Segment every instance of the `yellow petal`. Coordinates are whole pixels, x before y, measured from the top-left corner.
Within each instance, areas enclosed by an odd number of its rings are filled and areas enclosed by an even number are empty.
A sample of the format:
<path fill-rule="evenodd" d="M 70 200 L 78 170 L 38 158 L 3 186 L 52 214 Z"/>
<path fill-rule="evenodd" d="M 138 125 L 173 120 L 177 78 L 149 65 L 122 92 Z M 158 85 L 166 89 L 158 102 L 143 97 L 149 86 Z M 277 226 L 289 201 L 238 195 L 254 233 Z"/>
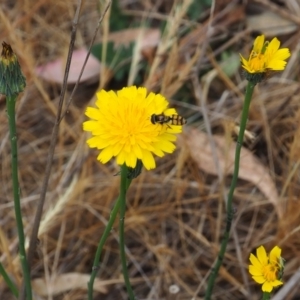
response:
<path fill-rule="evenodd" d="M 156 164 L 155 165 L 155 161 L 153 157 L 152 153 L 146 150 L 142 150 L 143 154 L 142 160 L 143 164 L 147 170 L 154 169 Z"/>
<path fill-rule="evenodd" d="M 141 149 L 139 145 L 134 145 L 136 146 L 132 147 L 134 153 L 138 159 L 141 159 L 142 157 L 142 153 Z"/>
<path fill-rule="evenodd" d="M 250 265 L 249 268 L 249 273 L 254 276 L 262 276 L 262 272 L 261 268 L 258 268 L 252 265 Z"/>
<path fill-rule="evenodd" d="M 125 162 L 126 156 L 126 152 L 124 151 L 122 151 L 118 154 L 117 159 L 116 161 L 118 165 L 123 165 Z"/>
<path fill-rule="evenodd" d="M 99 139 L 102 140 L 98 137 L 93 137 L 87 140 L 87 142 L 88 146 L 91 148 L 97 148 L 98 146 Z"/>
<path fill-rule="evenodd" d="M 281 249 L 277 246 L 275 246 L 270 252 L 269 257 L 269 261 L 274 264 L 277 264 L 279 260 L 279 259 L 281 256 Z"/>
<path fill-rule="evenodd" d="M 264 292 L 268 292 L 270 293 L 273 289 L 273 287 L 271 283 L 267 281 L 262 285 L 262 291 Z"/>
<path fill-rule="evenodd" d="M 113 155 L 114 156 L 118 156 L 121 151 L 123 148 L 123 144 L 119 143 L 115 143 L 113 146 L 113 151 L 112 149 Z"/>
<path fill-rule="evenodd" d="M 276 281 L 272 281 L 271 283 L 273 287 L 275 287 L 279 286 L 283 284 L 284 283 L 279 280 L 274 280 Z"/>
<path fill-rule="evenodd" d="M 83 130 L 86 131 L 92 131 L 96 128 L 97 128 L 98 123 L 97 121 L 89 120 L 90 121 L 85 121 L 83 124 Z"/>
<path fill-rule="evenodd" d="M 113 157 L 111 148 L 109 147 L 105 148 L 100 152 L 100 153 L 97 158 L 98 160 L 104 164 L 106 163 Z"/>
<path fill-rule="evenodd" d="M 253 72 L 250 67 L 248 61 L 241 56 L 242 67 L 250 73 Z"/>
<path fill-rule="evenodd" d="M 182 131 L 182 126 L 180 125 L 172 125 L 170 126 L 169 124 L 169 128 L 168 126 L 166 132 L 169 133 L 173 133 L 171 134 L 177 133 L 181 133 Z"/>
<path fill-rule="evenodd" d="M 98 136 L 95 136 L 87 140 L 87 145 L 88 143 L 89 147 L 93 148 L 104 149 L 104 148 L 109 146 L 110 145 L 110 141 L 108 140 L 102 139 L 102 138 Z"/>
<path fill-rule="evenodd" d="M 267 68 L 269 69 L 277 71 L 284 70 L 285 66 L 286 66 L 287 62 L 280 60 L 272 60 L 268 63 Z"/>
<path fill-rule="evenodd" d="M 280 42 L 277 38 L 273 38 L 271 42 L 269 44 L 266 50 L 266 55 L 270 55 L 274 54 L 278 50 L 280 46 Z"/>
<path fill-rule="evenodd" d="M 166 109 L 163 113 L 165 114 L 163 115 L 170 116 L 174 114 L 177 114 L 176 110 L 173 108 L 169 108 L 171 109 Z"/>
<path fill-rule="evenodd" d="M 160 140 L 159 142 L 154 144 L 154 148 L 158 148 L 163 151 L 167 153 L 173 153 L 176 148 L 176 146 L 172 143 L 166 140 Z"/>
<path fill-rule="evenodd" d="M 266 251 L 264 247 L 263 246 L 259 246 L 261 247 L 258 247 L 256 253 L 257 251 L 257 257 L 261 264 L 263 265 L 267 265 L 268 263 L 268 259 Z"/>
<path fill-rule="evenodd" d="M 137 159 L 137 158 L 133 152 L 130 152 L 126 154 L 125 162 L 128 167 L 134 168 L 136 167 Z"/>
<path fill-rule="evenodd" d="M 159 157 L 163 157 L 164 155 L 164 153 L 161 149 L 154 147 L 152 152 Z"/>
<path fill-rule="evenodd" d="M 285 60 L 290 57 L 291 53 L 290 55 L 290 52 L 288 48 L 283 48 L 281 49 L 280 49 L 274 54 L 273 59 L 276 60 Z"/>
<path fill-rule="evenodd" d="M 177 136 L 173 134 L 167 133 L 167 132 L 161 135 L 161 139 L 163 139 L 173 142 L 177 140 Z"/>
<path fill-rule="evenodd" d="M 260 53 L 263 48 L 264 44 L 265 36 L 263 35 L 258 36 L 255 40 L 254 43 L 253 51 L 257 52 L 255 53 Z"/>
<path fill-rule="evenodd" d="M 260 284 L 262 284 L 267 280 L 262 276 L 252 276 L 252 277 L 254 280 L 255 281 Z"/>
<path fill-rule="evenodd" d="M 255 256 L 251 253 L 249 258 L 251 263 L 252 263 L 252 265 L 258 268 L 262 268 L 260 267 L 262 266 L 260 261 L 258 260 L 256 256 Z"/>
<path fill-rule="evenodd" d="M 87 107 L 85 113 L 85 115 L 94 120 L 99 120 L 100 118 L 99 110 L 95 108 L 91 107 Z"/>

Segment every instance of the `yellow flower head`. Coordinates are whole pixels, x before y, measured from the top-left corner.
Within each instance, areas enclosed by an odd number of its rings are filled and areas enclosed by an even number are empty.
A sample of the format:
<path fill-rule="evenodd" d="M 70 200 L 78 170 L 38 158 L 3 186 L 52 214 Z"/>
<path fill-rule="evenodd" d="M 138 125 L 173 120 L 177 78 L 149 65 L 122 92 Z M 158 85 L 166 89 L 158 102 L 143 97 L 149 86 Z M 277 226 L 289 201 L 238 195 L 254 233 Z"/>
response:
<path fill-rule="evenodd" d="M 255 38 L 254 45 L 248 60 L 247 60 L 241 55 L 242 66 L 247 72 L 252 74 L 259 73 L 264 73 L 270 70 L 277 71 L 284 70 L 287 62 L 285 60 L 290 56 L 290 52 L 288 48 L 279 49 L 280 45 L 280 41 L 276 37 L 271 40 L 271 42 L 265 41 L 265 37 L 266 36 L 262 35 Z"/>
<path fill-rule="evenodd" d="M 176 149 L 173 143 L 176 139 L 175 134 L 182 131 L 182 125 L 173 125 L 169 122 L 161 123 L 157 122 L 153 124 L 150 116 L 163 114 L 165 116 L 170 116 L 177 115 L 175 109 L 168 108 L 168 102 L 162 95 L 151 93 L 147 94 L 146 88 L 132 86 L 124 88 L 118 92 L 101 90 L 97 93 L 96 108 L 91 107 L 87 107 L 85 114 L 91 119 L 83 123 L 83 130 L 92 132 L 92 137 L 86 141 L 90 148 L 96 148 L 102 150 L 97 158 L 101 163 L 106 163 L 115 156 L 117 164 L 122 165 L 125 163 L 128 167 L 135 168 L 137 164 L 137 160 L 141 160 L 147 170 L 155 168 L 155 162 L 153 154 L 162 157 L 167 153 L 171 153 Z"/>
<path fill-rule="evenodd" d="M 249 272 L 252 276 L 252 277 L 257 283 L 262 284 L 262 292 L 272 292 L 273 288 L 283 284 L 281 280 L 281 276 L 283 271 L 283 260 L 281 257 L 281 250 L 277 245 L 273 248 L 268 256 L 264 247 L 260 245 L 256 250 L 257 257 L 250 253 L 250 261 L 253 265 L 249 265 Z"/>

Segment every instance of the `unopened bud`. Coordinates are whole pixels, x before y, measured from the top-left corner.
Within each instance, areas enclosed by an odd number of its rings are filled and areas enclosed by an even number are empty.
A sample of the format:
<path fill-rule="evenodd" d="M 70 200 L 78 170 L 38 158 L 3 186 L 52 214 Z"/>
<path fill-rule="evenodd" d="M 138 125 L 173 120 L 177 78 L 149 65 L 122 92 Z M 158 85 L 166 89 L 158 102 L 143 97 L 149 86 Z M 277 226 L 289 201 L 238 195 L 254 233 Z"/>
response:
<path fill-rule="evenodd" d="M 25 77 L 23 75 L 17 58 L 10 45 L 4 42 L 2 43 L 3 49 L 0 58 L 0 93 L 9 97 L 15 96 L 24 90 L 26 83 Z"/>

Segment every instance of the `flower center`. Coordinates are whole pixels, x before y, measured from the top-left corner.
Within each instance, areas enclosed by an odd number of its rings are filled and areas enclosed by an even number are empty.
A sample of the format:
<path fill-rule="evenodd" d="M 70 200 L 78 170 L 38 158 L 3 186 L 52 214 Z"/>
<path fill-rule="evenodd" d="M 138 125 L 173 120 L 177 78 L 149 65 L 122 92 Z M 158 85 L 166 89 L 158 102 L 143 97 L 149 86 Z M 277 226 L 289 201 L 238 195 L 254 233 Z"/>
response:
<path fill-rule="evenodd" d="M 277 273 L 278 269 L 275 265 L 271 264 L 267 264 L 269 265 L 264 266 L 262 272 L 262 273 L 264 277 L 267 281 L 275 281 L 277 278 Z"/>
<path fill-rule="evenodd" d="M 265 67 L 265 63 L 266 59 L 264 54 L 253 52 L 255 51 L 252 51 L 249 62 L 251 69 L 255 71 L 264 71 Z"/>

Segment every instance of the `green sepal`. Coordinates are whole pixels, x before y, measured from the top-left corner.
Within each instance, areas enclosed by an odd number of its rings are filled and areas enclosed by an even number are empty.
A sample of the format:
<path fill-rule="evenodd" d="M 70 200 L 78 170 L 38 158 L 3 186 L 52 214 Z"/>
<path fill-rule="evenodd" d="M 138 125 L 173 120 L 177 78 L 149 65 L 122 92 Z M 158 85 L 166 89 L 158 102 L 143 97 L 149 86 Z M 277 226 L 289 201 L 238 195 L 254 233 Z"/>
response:
<path fill-rule="evenodd" d="M 141 173 L 143 165 L 141 160 L 139 159 L 138 158 L 137 163 L 135 168 L 128 167 L 127 178 L 129 179 L 133 179 L 138 177 Z"/>
<path fill-rule="evenodd" d="M 260 73 L 249 73 L 246 71 L 245 70 L 244 75 L 247 80 L 255 85 L 259 83 L 264 80 L 267 76 L 267 73 L 266 72 Z"/>

